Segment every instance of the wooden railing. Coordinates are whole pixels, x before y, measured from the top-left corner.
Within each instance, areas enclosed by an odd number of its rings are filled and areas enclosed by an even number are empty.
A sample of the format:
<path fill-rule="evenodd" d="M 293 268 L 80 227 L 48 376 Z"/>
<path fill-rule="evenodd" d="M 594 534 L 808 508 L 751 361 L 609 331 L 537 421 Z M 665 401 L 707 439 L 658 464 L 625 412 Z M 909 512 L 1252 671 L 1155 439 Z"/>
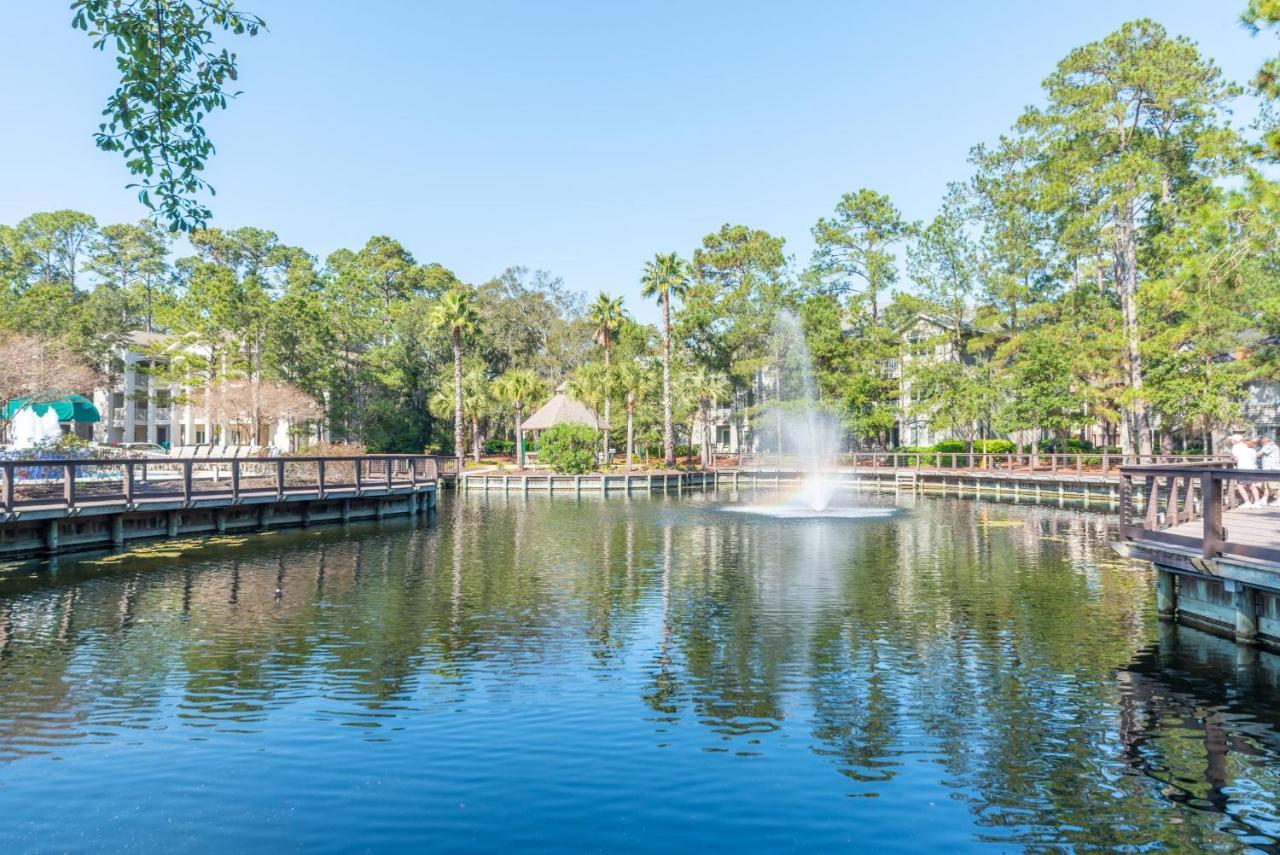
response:
<path fill-rule="evenodd" d="M 1009 472 L 1060 474 L 1089 474 L 1114 475 L 1121 465 L 1164 465 L 1171 464 L 1196 465 L 1210 463 L 1222 464 L 1226 458 L 1201 455 L 1131 455 L 1127 457 L 1106 452 L 1080 453 L 1041 452 L 1034 455 L 1028 452 L 990 453 L 942 452 L 852 452 L 828 456 L 826 462 L 837 467 L 855 469 L 997 470 Z M 777 470 L 806 469 L 812 467 L 812 458 L 794 454 L 771 452 L 716 455 L 720 466 L 736 466 L 743 469 Z"/>
<path fill-rule="evenodd" d="M 358 456 L 283 456 L 271 458 L 216 458 L 167 460 L 129 459 L 0 459 L 0 512 L 9 513 L 26 508 L 56 505 L 71 509 L 93 503 L 185 501 L 225 498 L 233 503 L 249 497 L 351 496 L 416 487 L 437 481 L 441 472 L 440 457 L 428 455 L 366 455 Z M 456 472 L 456 461 L 449 460 L 450 467 Z"/>
<path fill-rule="evenodd" d="M 1234 485 L 1265 484 L 1280 481 L 1279 473 L 1256 470 L 1238 470 L 1218 463 L 1127 466 L 1120 468 L 1120 535 L 1127 541 L 1194 551 L 1199 558 L 1214 559 L 1226 556 L 1246 558 L 1280 566 L 1280 532 L 1269 520 L 1241 515 L 1226 526 L 1223 514 L 1238 508 L 1243 501 Z"/>

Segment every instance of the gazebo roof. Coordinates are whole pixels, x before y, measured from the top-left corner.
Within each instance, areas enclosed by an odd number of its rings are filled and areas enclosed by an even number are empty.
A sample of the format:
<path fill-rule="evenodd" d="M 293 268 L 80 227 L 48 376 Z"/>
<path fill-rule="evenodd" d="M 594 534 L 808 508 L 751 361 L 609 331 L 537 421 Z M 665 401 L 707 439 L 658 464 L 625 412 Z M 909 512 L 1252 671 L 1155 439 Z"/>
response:
<path fill-rule="evenodd" d="M 522 429 L 536 431 L 545 430 L 557 424 L 580 424 L 599 430 L 600 424 L 595 413 L 583 403 L 569 396 L 562 384 L 550 400 L 528 418 L 522 422 Z"/>

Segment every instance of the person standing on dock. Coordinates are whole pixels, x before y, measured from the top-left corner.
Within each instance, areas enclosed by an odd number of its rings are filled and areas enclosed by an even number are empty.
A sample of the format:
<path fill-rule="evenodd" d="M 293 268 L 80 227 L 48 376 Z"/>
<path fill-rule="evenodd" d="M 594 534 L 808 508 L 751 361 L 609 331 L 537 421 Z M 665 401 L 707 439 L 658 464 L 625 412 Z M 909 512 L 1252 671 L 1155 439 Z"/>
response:
<path fill-rule="evenodd" d="M 1232 434 L 1230 451 L 1235 463 L 1235 468 L 1239 470 L 1252 471 L 1258 469 L 1258 458 L 1256 450 L 1247 442 L 1241 433 Z M 1259 492 L 1256 482 L 1250 482 L 1234 480 L 1234 488 L 1242 499 L 1241 507 L 1248 508 L 1258 507 L 1261 503 L 1259 499 Z"/>
<path fill-rule="evenodd" d="M 1280 448 L 1271 437 L 1261 437 L 1257 451 L 1258 466 L 1261 470 L 1274 473 L 1280 473 Z M 1280 504 L 1280 474 L 1270 476 L 1276 480 L 1269 480 L 1263 483 L 1259 504 Z"/>

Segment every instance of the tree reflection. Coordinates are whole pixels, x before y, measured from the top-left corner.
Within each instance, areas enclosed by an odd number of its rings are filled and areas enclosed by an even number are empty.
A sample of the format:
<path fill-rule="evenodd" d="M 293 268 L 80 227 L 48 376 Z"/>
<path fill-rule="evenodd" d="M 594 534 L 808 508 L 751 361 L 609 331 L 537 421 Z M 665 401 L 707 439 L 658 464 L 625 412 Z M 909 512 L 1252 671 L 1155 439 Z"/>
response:
<path fill-rule="evenodd" d="M 434 520 L 313 530 L 207 543 L 190 556 L 167 549 L 63 566 L 55 577 L 14 576 L 0 582 L 0 757 L 8 759 L 175 722 L 193 730 L 261 731 L 277 710 L 309 699 L 317 719 L 377 730 L 411 710 L 464 708 L 481 689 L 530 681 L 593 681 L 625 693 L 608 704 L 635 704 L 654 733 L 709 739 L 714 750 L 769 754 L 775 737 L 801 733 L 847 795 L 889 795 L 917 761 L 969 809 L 988 840 L 1012 847 L 1216 846 L 1222 831 L 1259 840 L 1275 838 L 1280 756 L 1280 669 L 1272 658 L 1182 630 L 1157 636 L 1147 574 L 1110 557 L 1106 518 L 1037 507 L 929 499 L 889 523 L 839 525 L 761 520 L 676 500 L 605 501 L 495 495 L 447 497 Z"/>

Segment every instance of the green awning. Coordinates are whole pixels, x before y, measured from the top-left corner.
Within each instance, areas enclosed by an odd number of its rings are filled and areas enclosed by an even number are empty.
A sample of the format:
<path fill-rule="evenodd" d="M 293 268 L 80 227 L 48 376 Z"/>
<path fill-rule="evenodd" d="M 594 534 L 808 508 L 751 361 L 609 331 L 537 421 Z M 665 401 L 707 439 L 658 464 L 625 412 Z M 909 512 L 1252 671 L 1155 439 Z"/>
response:
<path fill-rule="evenodd" d="M 72 394 L 52 401 L 32 402 L 27 398 L 14 398 L 6 404 L 0 417 L 11 419 L 23 408 L 29 407 L 39 416 L 43 416 L 50 408 L 54 410 L 60 422 L 94 423 L 102 420 L 99 411 L 90 400 L 78 394 Z"/>

